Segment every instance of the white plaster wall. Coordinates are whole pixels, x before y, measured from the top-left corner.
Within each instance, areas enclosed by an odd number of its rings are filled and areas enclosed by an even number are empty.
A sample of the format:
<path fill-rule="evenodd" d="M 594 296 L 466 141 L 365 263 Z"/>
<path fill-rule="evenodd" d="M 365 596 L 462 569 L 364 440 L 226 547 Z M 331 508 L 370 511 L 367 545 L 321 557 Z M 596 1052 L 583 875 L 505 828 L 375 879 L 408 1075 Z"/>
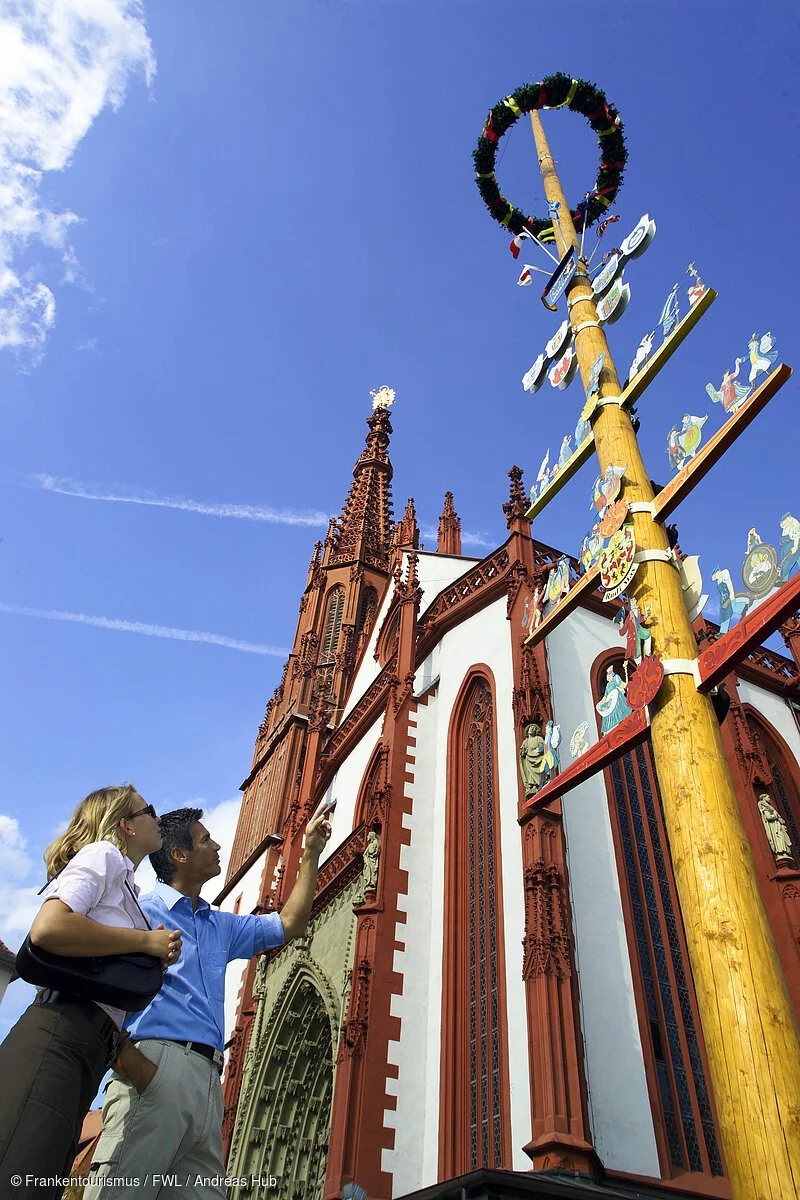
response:
<path fill-rule="evenodd" d="M 393 1173 L 393 1195 L 433 1184 L 437 1178 L 442 985 L 444 848 L 447 747 L 450 715 L 466 674 L 475 663 L 485 663 L 494 672 L 498 723 L 499 839 L 502 861 L 511 1108 L 512 1168 L 527 1171 L 531 1162 L 520 1148 L 530 1140 L 531 1128 L 524 987 L 521 979 L 524 908 L 521 842 L 517 819 L 516 749 L 512 713 L 513 674 L 505 596 L 447 633 L 417 673 L 414 693 L 419 694 L 438 676 L 436 696 L 418 710 L 415 779 L 408 789 L 413 801 L 410 846 L 403 851 L 402 866 L 409 871 L 406 924 L 398 926 L 398 940 L 406 942 L 406 951 L 396 955 L 396 969 L 403 972 L 403 995 L 394 999 L 392 1012 L 401 1018 L 401 1040 L 390 1048 L 398 1068 L 397 1111 L 386 1111 L 385 1122 L 398 1129 L 395 1149 L 383 1152 L 383 1168 Z"/>
<path fill-rule="evenodd" d="M 380 718 L 373 724 L 351 752 L 334 776 L 325 794 L 326 799 L 332 796 L 336 798 L 337 804 L 331 817 L 332 835 L 320 859 L 320 864 L 324 863 L 353 832 L 355 811 L 358 795 L 370 757 L 379 739 L 382 729 L 383 720 L 382 713 Z"/>
<path fill-rule="evenodd" d="M 737 686 L 742 702 L 750 704 L 760 712 L 786 741 L 796 759 L 800 760 L 800 731 L 788 703 L 780 697 L 758 686 L 739 679 Z"/>
<path fill-rule="evenodd" d="M 658 1177 L 660 1173 L 638 1024 L 605 784 L 602 772 L 563 796 L 563 811 L 570 882 L 592 1131 L 595 1148 L 607 1168 Z M 589 721 L 588 740 L 596 740 L 597 730 L 589 670 L 596 656 L 609 647 L 623 647 L 612 622 L 580 608 L 546 639 L 555 720 L 562 728 L 562 765 L 568 764 L 571 732 L 583 721 Z"/>
<path fill-rule="evenodd" d="M 420 611 L 421 616 L 439 593 L 480 559 L 441 555 L 437 553 L 419 552 L 417 572 L 422 592 Z M 346 717 L 380 672 L 381 668 L 374 655 L 377 641 L 394 593 L 394 586 L 391 582 L 376 618 L 369 642 L 353 684 L 343 715 Z M 407 571 L 407 554 L 403 556 L 403 572 Z"/>

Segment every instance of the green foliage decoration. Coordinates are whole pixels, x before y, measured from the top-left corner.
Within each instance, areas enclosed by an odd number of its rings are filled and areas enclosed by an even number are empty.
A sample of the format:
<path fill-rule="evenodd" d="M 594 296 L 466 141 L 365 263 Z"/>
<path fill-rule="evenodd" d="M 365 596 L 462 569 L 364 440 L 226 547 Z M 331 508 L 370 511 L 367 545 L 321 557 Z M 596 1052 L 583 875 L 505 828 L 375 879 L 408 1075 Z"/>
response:
<path fill-rule="evenodd" d="M 515 235 L 527 230 L 538 237 L 553 240 L 552 220 L 528 215 L 509 202 L 501 193 L 495 175 L 497 149 L 504 133 L 523 115 L 537 109 L 566 107 L 585 116 L 599 137 L 600 161 L 594 189 L 588 194 L 587 227 L 604 215 L 617 196 L 627 160 L 627 152 L 622 125 L 617 109 L 607 101 L 604 93 L 591 82 L 556 72 L 538 82 L 521 86 L 491 109 L 473 154 L 478 189 L 492 217 Z M 582 206 L 572 211 L 572 217 L 577 229 L 583 226 Z"/>

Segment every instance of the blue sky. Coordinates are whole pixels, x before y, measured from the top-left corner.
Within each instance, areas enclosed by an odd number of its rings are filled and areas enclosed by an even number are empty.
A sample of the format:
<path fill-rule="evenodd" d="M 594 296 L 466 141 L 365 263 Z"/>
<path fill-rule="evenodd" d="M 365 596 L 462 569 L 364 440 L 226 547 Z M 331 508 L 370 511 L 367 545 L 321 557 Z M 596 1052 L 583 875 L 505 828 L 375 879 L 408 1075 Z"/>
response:
<path fill-rule="evenodd" d="M 471 155 L 488 108 L 520 84 L 560 69 L 595 81 L 621 110 L 630 151 L 616 229 L 626 233 L 647 210 L 659 223 L 653 248 L 628 268 L 631 306 L 608 336 L 623 370 L 691 259 L 720 298 L 639 404 L 642 446 L 653 478 L 667 480 L 666 431 L 685 411 L 710 415 L 706 435 L 721 424 L 705 394 L 756 332 L 774 331 L 782 359 L 792 364 L 797 313 L 798 15 L 794 4 L 555 5 L 457 0 L 249 0 L 236 6 L 190 0 L 148 5 L 98 0 L 94 28 L 73 22 L 78 0 L 66 0 L 58 29 L 39 19 L 36 48 L 18 62 L 16 116 L 0 150 L 0 170 L 23 190 L 0 204 L 0 489 L 0 643 L 5 685 L 0 693 L 0 936 L 18 945 L 45 843 L 86 790 L 128 777 L 162 809 L 201 797 L 229 826 L 263 708 L 280 675 L 313 542 L 342 503 L 365 432 L 372 387 L 396 388 L 393 447 L 395 509 L 413 493 L 423 528 L 433 528 L 449 488 L 476 555 L 503 541 L 508 468 L 518 462 L 531 483 L 544 452 L 576 425 L 581 385 L 527 395 L 519 381 L 559 322 L 538 303 L 539 288 L 519 289 L 506 233 L 487 216 L 473 183 Z M 683 550 L 700 554 L 708 585 L 717 560 L 738 575 L 750 525 L 774 542 L 782 513 L 797 510 L 797 382 L 793 379 L 677 514 Z M 572 202 L 595 182 L 597 145 L 581 117 L 561 111 L 545 118 Z M 534 524 L 535 536 L 575 553 L 588 526 L 592 469 L 589 465 Z M 504 141 L 498 175 L 505 194 L 532 213 L 544 208 L 528 124 L 522 121 Z M 19 614 L 17 608 L 213 634 L 240 647 Z M 33 0 L 36 19 L 50 6 Z"/>

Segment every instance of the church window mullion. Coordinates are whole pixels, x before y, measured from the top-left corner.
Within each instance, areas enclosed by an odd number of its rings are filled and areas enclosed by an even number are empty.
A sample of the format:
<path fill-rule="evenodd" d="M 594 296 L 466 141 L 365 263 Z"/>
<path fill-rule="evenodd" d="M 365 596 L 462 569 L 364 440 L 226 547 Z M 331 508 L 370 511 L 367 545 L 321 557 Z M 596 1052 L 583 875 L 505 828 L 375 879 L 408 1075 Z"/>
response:
<path fill-rule="evenodd" d="M 698 1018 L 693 1007 L 688 976 L 690 969 L 684 958 L 681 920 L 677 895 L 670 882 L 674 877 L 660 799 L 655 788 L 655 768 L 651 747 L 649 743 L 636 748 L 635 755 L 642 800 L 648 828 L 655 880 L 658 888 L 669 960 L 669 970 L 673 993 L 677 1001 L 680 1019 L 675 1014 L 675 1023 L 681 1051 L 672 1058 L 680 1064 L 678 1083 L 687 1148 L 692 1169 L 699 1171 L 710 1170 L 712 1175 L 721 1176 L 723 1172 L 713 1113 L 697 1031 Z"/>

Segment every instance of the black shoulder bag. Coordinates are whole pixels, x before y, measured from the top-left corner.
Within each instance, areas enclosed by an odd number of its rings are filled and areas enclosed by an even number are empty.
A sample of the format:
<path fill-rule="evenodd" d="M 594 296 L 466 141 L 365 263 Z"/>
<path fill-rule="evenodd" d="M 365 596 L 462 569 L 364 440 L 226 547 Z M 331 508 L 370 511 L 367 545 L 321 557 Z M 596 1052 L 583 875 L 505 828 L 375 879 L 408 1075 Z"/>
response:
<path fill-rule="evenodd" d="M 78 957 L 54 954 L 32 943 L 28 933 L 16 956 L 16 974 L 30 984 L 71 994 L 86 1000 L 131 1012 L 139 1012 L 149 1004 L 160 990 L 163 980 L 163 964 L 159 957 L 143 953 L 132 953 L 104 956 Z M 126 885 L 149 930 L 150 924 L 127 880 Z"/>

